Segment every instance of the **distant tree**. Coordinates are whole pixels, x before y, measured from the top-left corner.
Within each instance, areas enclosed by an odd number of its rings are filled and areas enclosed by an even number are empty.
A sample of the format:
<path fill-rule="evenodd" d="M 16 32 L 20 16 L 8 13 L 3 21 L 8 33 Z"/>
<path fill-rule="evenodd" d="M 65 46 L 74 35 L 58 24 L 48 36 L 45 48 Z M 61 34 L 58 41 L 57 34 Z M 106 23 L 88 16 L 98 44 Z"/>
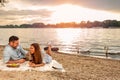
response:
<path fill-rule="evenodd" d="M 93 27 L 93 23 L 89 21 L 87 21 L 86 26 L 88 28 L 92 28 Z"/>
<path fill-rule="evenodd" d="M 106 20 L 103 22 L 105 28 L 106 27 L 119 27 L 120 26 L 119 23 L 120 25 L 119 21 L 115 20 Z"/>
<path fill-rule="evenodd" d="M 23 24 L 18 27 L 20 28 L 30 28 L 31 26 L 31 24 Z"/>
<path fill-rule="evenodd" d="M 94 27 L 92 28 L 97 27 L 101 27 L 105 28 L 114 27 L 112 28 L 119 27 L 120 29 L 120 21 L 114 20 L 106 20 L 102 21 L 101 22 L 99 21 L 95 21 L 93 22 L 89 21 L 85 22 L 87 21 L 82 21 L 79 23 L 72 22 L 64 23 L 65 22 L 54 24 L 46 24 L 46 25 L 43 23 L 38 23 L 28 24 L 14 25 L 13 24 L 9 25 L 0 26 L 0 28 L 90 28 Z"/>
<path fill-rule="evenodd" d="M 118 25 L 120 28 L 120 21 L 118 21 Z"/>
<path fill-rule="evenodd" d="M 118 21 L 116 20 L 112 20 L 111 22 L 111 26 L 116 27 L 118 27 Z"/>
<path fill-rule="evenodd" d="M 105 28 L 109 28 L 107 27 L 111 26 L 111 20 L 104 20 L 103 23 L 103 27 Z"/>
<path fill-rule="evenodd" d="M 45 24 L 43 23 L 35 23 L 31 25 L 33 26 L 31 27 L 38 28 L 44 28 L 45 26 Z"/>
<path fill-rule="evenodd" d="M 82 28 L 86 27 L 86 22 L 85 21 L 81 21 L 79 25 L 80 25 L 81 29 Z"/>

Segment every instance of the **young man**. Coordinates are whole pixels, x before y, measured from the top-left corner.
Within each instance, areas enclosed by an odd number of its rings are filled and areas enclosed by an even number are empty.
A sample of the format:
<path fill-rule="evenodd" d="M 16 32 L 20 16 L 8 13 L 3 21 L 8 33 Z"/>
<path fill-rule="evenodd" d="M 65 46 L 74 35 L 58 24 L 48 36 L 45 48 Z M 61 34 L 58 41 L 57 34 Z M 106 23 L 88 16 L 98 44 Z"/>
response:
<path fill-rule="evenodd" d="M 25 61 L 25 57 L 27 53 L 28 52 L 24 50 L 19 44 L 19 38 L 16 36 L 11 36 L 9 39 L 9 44 L 5 47 L 4 51 L 3 56 L 4 63 L 8 64 L 19 63 L 24 63 Z"/>

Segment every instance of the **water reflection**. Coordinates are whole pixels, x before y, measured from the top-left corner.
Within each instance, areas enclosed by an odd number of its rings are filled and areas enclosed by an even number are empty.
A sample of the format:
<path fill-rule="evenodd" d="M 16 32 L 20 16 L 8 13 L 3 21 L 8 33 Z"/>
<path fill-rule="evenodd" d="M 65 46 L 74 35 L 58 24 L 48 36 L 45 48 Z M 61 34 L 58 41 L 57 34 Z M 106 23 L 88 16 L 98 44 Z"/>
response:
<path fill-rule="evenodd" d="M 75 39 L 76 41 L 78 37 L 81 36 L 82 32 L 81 34 L 81 30 L 73 29 L 58 29 L 56 30 L 57 36 L 57 37 L 59 40 L 60 41 L 65 44 L 69 44 L 69 45 L 74 43 L 75 41 L 76 43 Z M 81 40 L 80 38 L 83 38 L 81 37 L 78 39 Z"/>
<path fill-rule="evenodd" d="M 21 43 L 23 47 L 29 47 L 30 44 L 36 42 L 44 45 L 45 47 L 46 45 L 46 43 L 51 41 L 53 46 L 56 46 L 60 48 L 60 51 L 72 53 L 72 52 L 74 53 L 78 52 L 75 50 L 79 48 L 82 51 L 86 51 L 90 49 L 92 53 L 90 54 L 93 55 L 100 55 L 104 54 L 104 50 L 103 50 L 105 45 L 109 46 L 109 52 L 120 53 L 120 38 L 119 33 L 120 35 L 120 29 L 72 29 L 74 28 L 55 29 L 49 28 L 51 29 L 0 29 L 0 44 L 2 44 L 4 45 L 8 43 L 8 40 L 9 36 L 14 35 L 19 36 Z M 119 58 L 120 60 L 120 56 L 118 55 L 115 57 L 116 56 L 112 55 L 112 58 Z"/>

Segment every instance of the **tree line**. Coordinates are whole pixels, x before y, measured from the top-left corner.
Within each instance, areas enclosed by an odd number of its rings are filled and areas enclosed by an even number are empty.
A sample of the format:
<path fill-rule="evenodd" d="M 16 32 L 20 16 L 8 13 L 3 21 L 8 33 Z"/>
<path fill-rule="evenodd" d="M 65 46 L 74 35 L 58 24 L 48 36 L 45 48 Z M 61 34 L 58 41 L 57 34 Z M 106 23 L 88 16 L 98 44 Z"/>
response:
<path fill-rule="evenodd" d="M 72 22 L 65 23 L 63 22 L 64 23 L 50 24 L 38 23 L 28 24 L 14 25 L 13 24 L 9 25 L 4 25 L 0 26 L 0 28 L 120 28 L 120 21 L 114 20 L 106 20 L 102 21 L 93 21 L 95 22 L 87 21 L 81 21 L 80 23 Z"/>

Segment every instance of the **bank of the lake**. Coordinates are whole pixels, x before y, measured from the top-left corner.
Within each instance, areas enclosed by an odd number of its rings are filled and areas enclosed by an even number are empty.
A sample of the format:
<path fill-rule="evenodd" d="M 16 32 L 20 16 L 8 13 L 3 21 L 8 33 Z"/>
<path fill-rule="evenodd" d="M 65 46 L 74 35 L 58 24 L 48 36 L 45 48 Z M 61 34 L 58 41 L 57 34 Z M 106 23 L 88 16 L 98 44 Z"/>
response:
<path fill-rule="evenodd" d="M 90 57 L 78 55 L 74 55 L 61 53 L 54 53 L 52 54 L 53 58 L 54 59 L 61 63 L 65 69 L 67 71 L 65 72 L 58 72 L 54 71 L 50 72 L 40 72 L 34 71 L 28 72 L 30 71 L 20 72 L 16 72 L 18 71 L 14 72 L 0 71 L 0 80 L 119 80 L 120 78 L 120 61 L 118 60 L 113 60 L 97 58 Z M 0 59 L 2 58 L 3 50 L 3 48 L 0 48 Z"/>

